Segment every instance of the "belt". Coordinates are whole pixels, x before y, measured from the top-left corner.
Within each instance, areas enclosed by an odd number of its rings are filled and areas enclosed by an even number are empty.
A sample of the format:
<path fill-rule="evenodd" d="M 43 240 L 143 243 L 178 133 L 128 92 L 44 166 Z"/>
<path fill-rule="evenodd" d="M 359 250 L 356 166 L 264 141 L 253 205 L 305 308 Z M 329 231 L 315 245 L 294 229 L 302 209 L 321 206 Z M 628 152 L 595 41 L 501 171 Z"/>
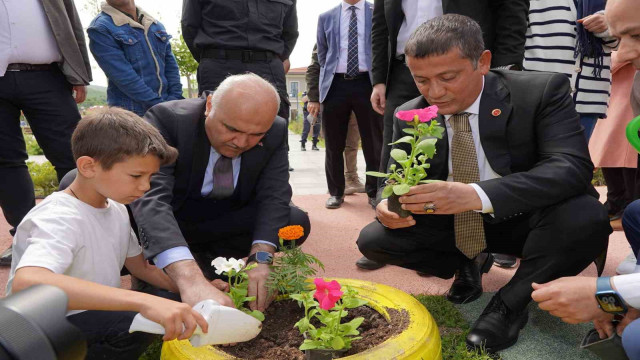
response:
<path fill-rule="evenodd" d="M 35 64 L 17 63 L 13 63 L 8 65 L 6 71 L 45 71 L 52 70 L 57 68 L 57 64 L 53 63 L 54 64 Z"/>
<path fill-rule="evenodd" d="M 363 78 L 367 78 L 369 77 L 369 73 L 367 72 L 360 72 L 355 76 L 350 76 L 345 73 L 335 73 L 334 75 L 338 76 L 336 77 L 333 78 L 348 80 L 355 80 Z"/>
<path fill-rule="evenodd" d="M 202 52 L 201 57 L 204 58 L 227 59 L 228 60 L 241 60 L 242 62 L 269 61 L 275 57 L 274 53 L 267 51 L 239 50 L 209 48 L 205 48 Z"/>

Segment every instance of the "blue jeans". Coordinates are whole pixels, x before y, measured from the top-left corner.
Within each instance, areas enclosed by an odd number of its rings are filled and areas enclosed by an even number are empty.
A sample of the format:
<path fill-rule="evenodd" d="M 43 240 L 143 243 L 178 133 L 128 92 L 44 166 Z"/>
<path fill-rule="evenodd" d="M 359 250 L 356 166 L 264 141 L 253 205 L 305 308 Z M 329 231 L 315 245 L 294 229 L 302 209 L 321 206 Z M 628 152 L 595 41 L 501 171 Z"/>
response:
<path fill-rule="evenodd" d="M 635 200 L 626 207 L 622 219 L 622 225 L 627 239 L 632 248 L 632 250 L 636 258 L 640 258 L 639 254 L 640 246 L 640 200 Z"/>
<path fill-rule="evenodd" d="M 584 134 L 586 138 L 586 139 L 588 143 L 591 136 L 597 120 L 599 118 L 595 115 L 587 114 L 585 115 L 580 115 L 580 121 L 581 125 L 585 128 Z"/>
<path fill-rule="evenodd" d="M 640 319 L 637 319 L 629 324 L 624 330 L 622 337 L 622 341 L 624 349 L 626 353 L 630 360 L 636 360 L 640 359 Z"/>

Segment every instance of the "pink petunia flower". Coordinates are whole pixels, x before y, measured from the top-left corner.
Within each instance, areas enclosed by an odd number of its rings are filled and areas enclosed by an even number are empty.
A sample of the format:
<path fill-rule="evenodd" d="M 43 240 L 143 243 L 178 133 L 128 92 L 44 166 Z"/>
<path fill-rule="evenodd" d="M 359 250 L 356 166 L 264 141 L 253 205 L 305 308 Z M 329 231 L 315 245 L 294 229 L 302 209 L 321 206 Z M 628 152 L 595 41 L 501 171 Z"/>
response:
<path fill-rule="evenodd" d="M 314 282 L 316 286 L 316 290 L 314 294 L 314 297 L 319 303 L 321 309 L 328 310 L 332 309 L 343 294 L 341 290 L 340 292 L 341 286 L 335 279 L 328 283 L 321 278 L 315 278 Z"/>
<path fill-rule="evenodd" d="M 400 120 L 407 121 L 413 121 L 415 116 L 417 115 L 420 122 L 427 122 L 433 119 L 438 116 L 438 107 L 435 105 L 434 105 L 421 109 L 416 109 L 403 111 L 399 111 L 396 115 Z"/>

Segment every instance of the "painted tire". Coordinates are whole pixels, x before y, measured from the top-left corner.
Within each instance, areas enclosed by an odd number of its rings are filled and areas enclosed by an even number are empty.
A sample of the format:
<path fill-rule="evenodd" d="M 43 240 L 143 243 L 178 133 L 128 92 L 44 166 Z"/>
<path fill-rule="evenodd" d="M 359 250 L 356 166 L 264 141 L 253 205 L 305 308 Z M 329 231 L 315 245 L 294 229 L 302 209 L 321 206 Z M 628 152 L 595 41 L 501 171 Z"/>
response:
<path fill-rule="evenodd" d="M 369 301 L 368 305 L 389 319 L 387 309 L 405 310 L 409 316 L 409 324 L 406 330 L 399 334 L 372 348 L 358 354 L 342 358 L 346 360 L 387 360 L 391 359 L 412 360 L 442 360 L 440 335 L 436 324 L 433 318 L 426 308 L 412 296 L 400 290 L 389 286 L 361 280 L 334 278 L 342 285 L 347 285 L 356 289 L 360 297 Z M 179 341 L 175 340 L 163 343 L 161 360 L 180 360 L 187 359 L 210 360 L 237 360 L 239 359 L 210 346 L 205 346 L 197 348 L 191 346 L 188 340 Z"/>

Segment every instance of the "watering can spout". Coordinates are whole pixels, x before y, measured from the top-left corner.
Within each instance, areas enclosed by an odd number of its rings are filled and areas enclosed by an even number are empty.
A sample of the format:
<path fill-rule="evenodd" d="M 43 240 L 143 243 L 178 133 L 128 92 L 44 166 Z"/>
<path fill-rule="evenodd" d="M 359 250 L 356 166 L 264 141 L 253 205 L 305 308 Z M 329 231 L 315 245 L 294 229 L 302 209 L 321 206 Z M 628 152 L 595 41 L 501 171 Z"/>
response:
<path fill-rule="evenodd" d="M 193 308 L 203 316 L 209 325 L 208 333 L 203 333 L 199 325 L 189 340 L 194 347 L 209 345 L 234 343 L 248 341 L 256 337 L 260 332 L 263 324 L 255 318 L 239 310 L 221 305 L 212 299 L 208 299 L 197 303 Z M 146 318 L 142 314 L 137 314 L 134 318 L 130 327 L 130 332 L 140 331 L 155 334 L 164 334 L 164 329 L 161 325 Z"/>

